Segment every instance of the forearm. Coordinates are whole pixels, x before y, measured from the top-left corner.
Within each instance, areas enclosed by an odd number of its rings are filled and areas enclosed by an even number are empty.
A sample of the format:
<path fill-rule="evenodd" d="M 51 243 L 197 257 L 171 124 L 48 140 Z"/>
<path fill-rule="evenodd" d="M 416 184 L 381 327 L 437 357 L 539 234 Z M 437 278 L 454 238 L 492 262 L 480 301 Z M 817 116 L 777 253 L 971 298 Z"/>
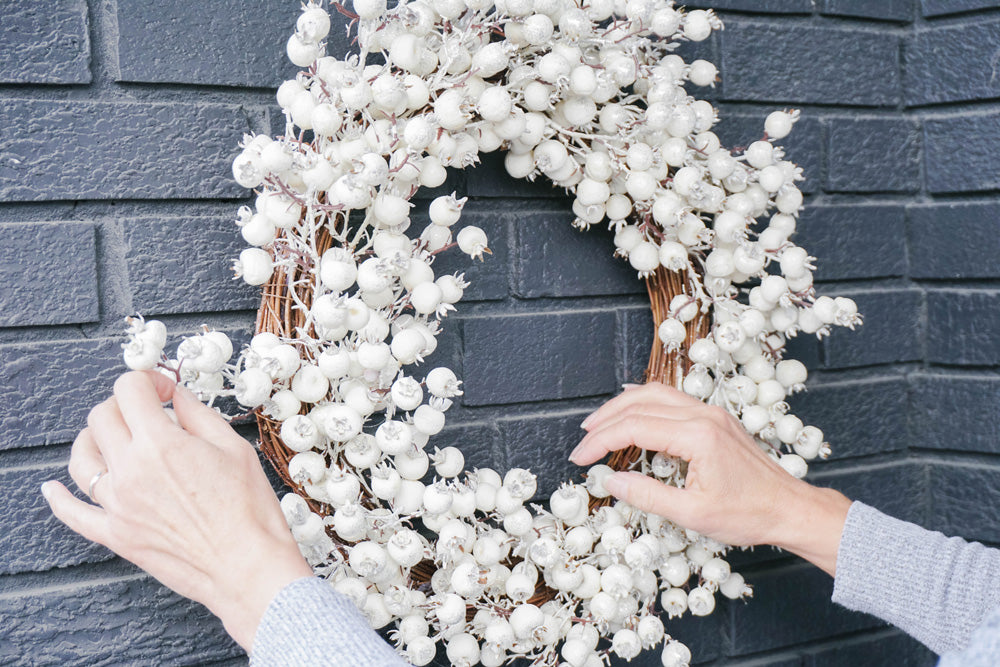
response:
<path fill-rule="evenodd" d="M 327 582 L 315 577 L 304 577 L 293 582 L 280 591 L 268 606 L 255 635 L 250 660 L 251 667 L 300 667 L 325 664 L 349 664 L 356 667 L 406 667 L 407 663 L 375 632 L 350 600 L 333 590 Z"/>
<path fill-rule="evenodd" d="M 1000 551 L 928 530 L 886 515 L 856 501 L 851 507 L 844 529 L 838 556 L 833 600 L 849 608 L 875 615 L 895 625 L 938 653 L 963 649 L 968 643 L 973 631 L 1000 601 Z"/>

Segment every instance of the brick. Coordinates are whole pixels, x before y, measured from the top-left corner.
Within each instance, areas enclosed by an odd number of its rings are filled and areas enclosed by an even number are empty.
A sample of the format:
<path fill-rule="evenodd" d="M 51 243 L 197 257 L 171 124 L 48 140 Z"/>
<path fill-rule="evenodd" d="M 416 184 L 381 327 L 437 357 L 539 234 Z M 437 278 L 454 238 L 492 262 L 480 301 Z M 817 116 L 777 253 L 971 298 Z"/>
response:
<path fill-rule="evenodd" d="M 475 468 L 482 468 L 489 467 L 500 471 L 504 470 L 502 457 L 497 450 L 496 441 L 497 434 L 495 428 L 490 425 L 482 424 L 460 424 L 454 425 L 448 424 L 440 434 L 432 437 L 426 450 L 431 453 L 435 447 L 442 448 L 452 446 L 461 450 L 465 459 L 465 470 L 471 471 Z M 429 472 L 433 474 L 433 466 Z"/>
<path fill-rule="evenodd" d="M 30 571 L 41 571 L 83 563 L 109 560 L 115 555 L 102 546 L 87 540 L 72 531 L 55 517 L 39 491 L 40 485 L 47 480 L 57 479 L 71 489 L 76 489 L 66 469 L 66 462 L 0 471 L 0 487 L 5 491 L 5 510 L 0 516 L 0 574 L 11 574 Z"/>
<path fill-rule="evenodd" d="M 517 216 L 514 226 L 516 237 L 516 252 L 513 266 L 515 295 L 524 298 L 638 294 L 646 292 L 645 284 L 625 260 L 614 257 L 613 234 L 600 224 L 583 233 L 570 225 L 574 214 L 565 210 L 526 213 Z"/>
<path fill-rule="evenodd" d="M 828 166 L 826 190 L 836 192 L 914 192 L 920 189 L 919 133 L 917 124 L 909 120 L 873 118 L 856 119 L 838 118 L 829 121 L 827 150 Z"/>
<path fill-rule="evenodd" d="M 617 363 L 613 350 L 615 345 L 615 317 L 613 312 L 588 311 L 578 312 L 514 315 L 469 318 L 463 324 L 464 357 L 463 366 L 465 394 L 462 401 L 466 405 L 494 405 L 593 396 L 611 393 L 616 389 Z"/>
<path fill-rule="evenodd" d="M 807 14 L 812 12 L 812 5 L 811 0 L 712 0 L 708 2 L 687 2 L 684 6 L 692 8 L 708 8 L 722 10 L 733 10 L 760 13 L 777 13 L 782 14 L 799 13 Z"/>
<path fill-rule="evenodd" d="M 0 347 L 0 450 L 71 441 L 86 424 L 86 416 L 92 406 L 111 394 L 114 379 L 127 369 L 121 359 L 120 339 L 105 338 L 94 340 L 56 341 L 7 345 Z"/>
<path fill-rule="evenodd" d="M 466 169 L 462 172 L 465 178 L 465 193 L 472 197 L 495 198 L 543 198 L 566 199 L 567 195 L 563 189 L 555 186 L 545 176 L 540 176 L 533 181 L 522 179 L 516 179 L 509 175 L 504 166 L 504 151 L 496 151 L 480 155 L 480 164 Z"/>
<path fill-rule="evenodd" d="M 776 143 L 784 149 L 787 158 L 803 169 L 804 180 L 796 183 L 803 192 L 809 193 L 814 192 L 819 188 L 821 179 L 823 148 L 821 123 L 817 117 L 807 115 L 796 122 L 792 132 L 788 137 Z M 719 137 L 722 144 L 731 150 L 741 149 L 764 137 L 764 121 L 771 110 L 757 114 L 732 114 L 721 112 L 720 121 L 713 130 Z"/>
<path fill-rule="evenodd" d="M 880 626 L 882 622 L 871 616 L 851 612 L 831 602 L 833 580 L 827 574 L 810 565 L 796 564 L 753 574 L 749 579 L 754 588 L 754 598 L 747 604 L 729 605 L 729 635 L 734 656 L 770 650 L 834 635 Z"/>
<path fill-rule="evenodd" d="M 996 98 L 1000 92 L 1000 84 L 992 54 L 978 45 L 1000 42 L 1000 21 L 989 21 L 953 27 L 934 26 L 927 30 L 922 30 L 907 38 L 904 51 L 904 86 L 906 105 L 911 106 L 948 102 Z"/>
<path fill-rule="evenodd" d="M 822 349 L 823 343 L 814 335 L 806 335 L 800 334 L 786 342 L 784 358 L 789 359 L 796 359 L 803 363 L 809 371 L 823 366 L 822 355 Z"/>
<path fill-rule="evenodd" d="M 997 233 L 1000 208 L 999 204 L 978 204 L 948 203 L 928 206 L 916 206 L 909 209 L 908 234 L 910 241 L 910 276 L 916 278 L 946 279 L 969 278 L 991 278 L 1000 277 L 1000 267 L 995 260 L 1000 253 L 1000 237 Z"/>
<path fill-rule="evenodd" d="M 822 429 L 833 450 L 831 460 L 902 450 L 907 446 L 908 387 L 904 378 L 878 378 L 868 380 L 811 386 L 806 392 L 796 395 L 789 400 L 793 413 L 807 423 Z"/>
<path fill-rule="evenodd" d="M 971 540 L 995 543 L 1000 529 L 1000 468 L 976 462 L 971 464 L 954 464 L 938 463 L 929 467 L 930 522 L 926 527 L 950 536 L 955 535 Z"/>
<path fill-rule="evenodd" d="M 813 484 L 837 489 L 853 500 L 857 500 L 874 507 L 887 514 L 911 522 L 921 523 L 925 520 L 927 501 L 926 465 L 919 463 L 901 463 L 879 464 L 864 463 L 862 467 L 849 468 L 840 463 L 820 467 L 814 466 L 806 479 Z"/>
<path fill-rule="evenodd" d="M 586 433 L 580 428 L 580 424 L 589 411 L 584 409 L 551 414 L 515 416 L 496 420 L 499 433 L 498 469 L 503 471 L 517 467 L 529 469 L 537 475 L 538 489 L 535 499 L 547 499 L 565 481 L 581 482 L 585 470 L 568 461 L 568 456 Z"/>
<path fill-rule="evenodd" d="M 923 16 L 938 16 L 947 14 L 951 14 L 988 8 L 1000 7 L 1000 1 L 996 0 L 922 0 Z"/>
<path fill-rule="evenodd" d="M 491 255 L 484 255 L 482 260 L 474 260 L 456 247 L 437 255 L 433 267 L 436 275 L 462 273 L 469 284 L 458 307 L 462 311 L 462 304 L 474 301 L 500 300 L 506 297 L 509 290 L 509 267 L 511 263 L 510 236 L 509 229 L 511 222 L 508 216 L 490 209 L 489 202 L 470 200 L 465 206 L 461 220 L 454 229 L 456 234 L 461 226 L 470 225 L 478 226 L 486 232 Z M 423 218 L 412 226 L 413 234 L 419 235 L 429 221 Z"/>
<path fill-rule="evenodd" d="M 915 639 L 902 634 L 895 634 L 857 641 L 838 641 L 835 646 L 825 649 L 813 655 L 808 663 L 809 667 L 840 667 L 844 665 L 892 665 L 900 667 L 931 667 L 937 664 L 938 657 Z"/>
<path fill-rule="evenodd" d="M 838 292 L 838 296 L 854 298 L 864 319 L 864 324 L 854 330 L 838 328 L 823 343 L 826 367 L 843 368 L 917 360 L 922 358 L 922 292 L 914 289 L 884 289 L 854 293 Z"/>
<path fill-rule="evenodd" d="M 844 104 L 864 106 L 887 106 L 896 104 L 900 97 L 900 80 L 898 66 L 899 39 L 891 34 L 822 27 L 808 27 L 795 24 L 755 24 L 730 21 L 721 37 L 721 69 L 724 77 L 723 92 L 726 100 L 799 103 Z M 857 72 L 866 72 L 867 76 L 858 78 Z M 767 44 L 767 49 L 762 51 L 761 44 Z"/>
<path fill-rule="evenodd" d="M 1000 189 L 1000 162 L 997 158 L 991 141 L 983 141 L 983 137 L 995 137 L 1000 133 L 1000 112 L 984 115 L 957 116 L 924 120 L 924 129 L 926 187 L 930 193 L 967 192 Z"/>
<path fill-rule="evenodd" d="M 622 382 L 643 383 L 655 336 L 654 325 L 651 309 L 647 306 L 619 311 L 619 320 L 621 329 L 622 351 Z"/>
<path fill-rule="evenodd" d="M 142 217 L 123 220 L 126 260 L 134 309 L 145 315 L 256 309 L 260 301 L 260 290 L 232 277 L 231 263 L 246 246 L 232 217 Z"/>
<path fill-rule="evenodd" d="M 972 377 L 920 374 L 911 377 L 912 395 L 912 405 L 909 414 L 909 438 L 912 446 L 934 449 L 973 451 L 987 453 L 1000 453 L 1000 440 L 997 436 L 1000 431 L 1000 377 Z"/>
<path fill-rule="evenodd" d="M 948 290 L 932 290 L 927 293 L 927 360 L 931 362 L 960 365 L 1000 365 L 1000 337 L 996 336 L 1000 323 L 1000 292 L 988 291 L 963 292 Z"/>
<path fill-rule="evenodd" d="M 299 69 L 288 60 L 285 50 L 288 39 L 295 30 L 295 21 L 302 11 L 297 3 L 274 3 L 267 0 L 219 0 L 207 12 L 199 3 L 186 0 L 151 5 L 141 0 L 121 0 L 117 5 L 118 36 L 116 50 L 119 81 L 185 83 L 275 88 L 285 79 L 292 78 Z M 333 11 L 331 31 L 328 36 L 326 53 L 338 58 L 347 54 L 349 47 L 344 17 Z"/>
<path fill-rule="evenodd" d="M 20 0 L 5 4 L 2 26 L 0 24 L 0 83 L 64 84 L 84 84 L 91 82 L 87 3 L 83 0 L 68 0 L 57 4 L 39 0 Z"/>
<path fill-rule="evenodd" d="M 819 281 L 900 276 L 906 273 L 906 243 L 905 208 L 897 206 L 812 206 L 805 209 L 800 218 L 793 240 L 817 258 L 814 278 Z"/>
<path fill-rule="evenodd" d="M 30 223 L 0 224 L 0 283 L 4 286 L 0 296 L 0 326 L 20 326 L 66 324 L 89 322 L 99 319 L 97 267 L 95 231 L 93 223 Z"/>
<path fill-rule="evenodd" d="M 4 159 L 0 167 L 0 201 L 33 201 L 69 199 L 164 198 L 210 198 L 243 196 L 247 192 L 232 179 L 231 164 L 243 134 L 251 129 L 249 115 L 242 107 L 217 104 L 163 104 L 159 103 L 21 100 L 0 100 L 0 145 L 4 146 Z"/>
<path fill-rule="evenodd" d="M 202 606 L 169 591 L 153 580 L 144 577 L 90 582 L 75 582 L 16 593 L 8 592 L 0 598 L 0 616 L 6 620 L 0 630 L 0 663 L 7 665 L 45 665 L 196 664 L 241 655 L 241 650 L 224 632 L 221 622 Z"/>
<path fill-rule="evenodd" d="M 821 7 L 821 13 L 826 14 L 900 21 L 909 21 L 913 19 L 914 13 L 914 0 L 882 0 L 873 3 L 868 0 L 823 0 Z"/>

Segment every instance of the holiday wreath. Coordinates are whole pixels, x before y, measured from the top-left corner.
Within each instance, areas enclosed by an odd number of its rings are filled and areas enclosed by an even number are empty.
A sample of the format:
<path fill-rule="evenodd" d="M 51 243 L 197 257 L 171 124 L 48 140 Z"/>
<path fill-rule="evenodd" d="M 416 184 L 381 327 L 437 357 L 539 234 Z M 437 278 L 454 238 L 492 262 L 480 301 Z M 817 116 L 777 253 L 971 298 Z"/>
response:
<path fill-rule="evenodd" d="M 688 63 L 673 52 L 682 40 L 703 41 L 722 24 L 710 10 L 681 11 L 669 0 L 405 0 L 389 8 L 384 0 L 354 0 L 352 8 L 333 5 L 351 20 L 360 52 L 343 59 L 323 55 L 331 16 L 318 4 L 304 5 L 286 54 L 304 70 L 278 88 L 277 99 L 286 116 L 285 136 L 246 136 L 232 169 L 237 182 L 256 191 L 255 210 L 242 206 L 238 222 L 248 247 L 234 264 L 237 277 L 263 288 L 255 335 L 232 363 L 233 345 L 223 332 L 209 331 L 182 339 L 172 359 L 162 353 L 167 336 L 162 323 L 130 317 L 125 359 L 131 368 L 170 371 L 208 403 L 230 395 L 257 415 L 262 449 L 294 491 L 280 500 L 291 530 L 315 571 L 355 602 L 376 629 L 397 623 L 390 637 L 413 665 L 429 664 L 442 641 L 451 664 L 496 666 L 520 657 L 536 665 L 597 667 L 610 652 L 627 660 L 663 642 L 662 663 L 686 666 L 691 652 L 666 633 L 656 605 L 669 616 L 712 613 L 717 592 L 734 599 L 751 590 L 723 558 L 729 547 L 610 498 L 601 481 L 614 469 L 636 469 L 675 486 L 684 485 L 685 462 L 629 447 L 586 471 L 583 483 L 565 481 L 545 507 L 530 503 L 537 485 L 530 470 L 467 470 L 458 447 L 429 448 L 462 384 L 449 368 L 419 369 L 435 348 L 438 328 L 468 287 L 463 275 L 435 275 L 434 258 L 455 246 L 476 259 L 489 252 L 487 235 L 474 225 L 457 228 L 465 200 L 443 195 L 430 201 L 427 227 L 407 236 L 417 189 L 443 185 L 447 168 L 469 168 L 481 153 L 504 149 L 506 170 L 517 178 L 544 177 L 573 195 L 574 226 L 583 229 L 609 220 L 616 249 L 646 281 L 657 332 L 646 375 L 729 411 L 790 474 L 804 476 L 808 460 L 827 453 L 822 432 L 789 413 L 785 397 L 804 388 L 806 367 L 782 355 L 787 338 L 861 323 L 850 299 L 814 296 L 811 257 L 790 240 L 802 202 L 799 170 L 774 143 L 788 135 L 799 112 L 778 110 L 766 118 L 764 138 L 737 154 L 720 146 L 713 105 L 691 97 L 683 85 L 713 86 L 718 70 L 704 59 Z"/>

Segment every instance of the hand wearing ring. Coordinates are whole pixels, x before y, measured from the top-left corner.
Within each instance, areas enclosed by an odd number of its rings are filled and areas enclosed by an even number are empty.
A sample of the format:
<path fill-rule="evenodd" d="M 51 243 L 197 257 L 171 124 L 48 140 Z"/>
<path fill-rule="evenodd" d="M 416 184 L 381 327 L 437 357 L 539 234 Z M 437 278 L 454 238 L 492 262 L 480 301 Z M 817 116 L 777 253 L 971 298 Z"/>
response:
<path fill-rule="evenodd" d="M 87 496 L 88 495 L 92 501 L 99 504 L 94 495 L 96 485 L 100 480 L 104 476 L 110 472 L 106 470 L 101 470 L 94 475 L 91 479 L 89 483 Z"/>

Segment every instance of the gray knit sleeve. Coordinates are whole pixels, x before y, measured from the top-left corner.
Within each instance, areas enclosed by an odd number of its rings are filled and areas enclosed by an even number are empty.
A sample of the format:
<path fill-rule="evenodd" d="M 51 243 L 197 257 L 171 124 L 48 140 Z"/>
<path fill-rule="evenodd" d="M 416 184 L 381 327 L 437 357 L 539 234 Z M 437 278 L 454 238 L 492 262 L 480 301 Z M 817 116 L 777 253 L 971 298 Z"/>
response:
<path fill-rule="evenodd" d="M 833 601 L 853 610 L 872 614 L 894 625 L 923 643 L 936 653 L 961 650 L 968 645 L 971 635 L 992 609 L 1000 604 L 1000 550 L 988 548 L 977 542 L 970 543 L 960 538 L 946 536 L 888 516 L 871 507 L 856 501 L 850 507 L 838 551 Z"/>
<path fill-rule="evenodd" d="M 333 589 L 326 581 L 316 577 L 304 577 L 294 581 L 281 590 L 269 604 L 255 634 L 250 660 L 251 667 L 327 667 L 331 665 L 350 665 L 354 667 L 406 667 L 407 663 L 370 626 L 351 601 Z"/>

